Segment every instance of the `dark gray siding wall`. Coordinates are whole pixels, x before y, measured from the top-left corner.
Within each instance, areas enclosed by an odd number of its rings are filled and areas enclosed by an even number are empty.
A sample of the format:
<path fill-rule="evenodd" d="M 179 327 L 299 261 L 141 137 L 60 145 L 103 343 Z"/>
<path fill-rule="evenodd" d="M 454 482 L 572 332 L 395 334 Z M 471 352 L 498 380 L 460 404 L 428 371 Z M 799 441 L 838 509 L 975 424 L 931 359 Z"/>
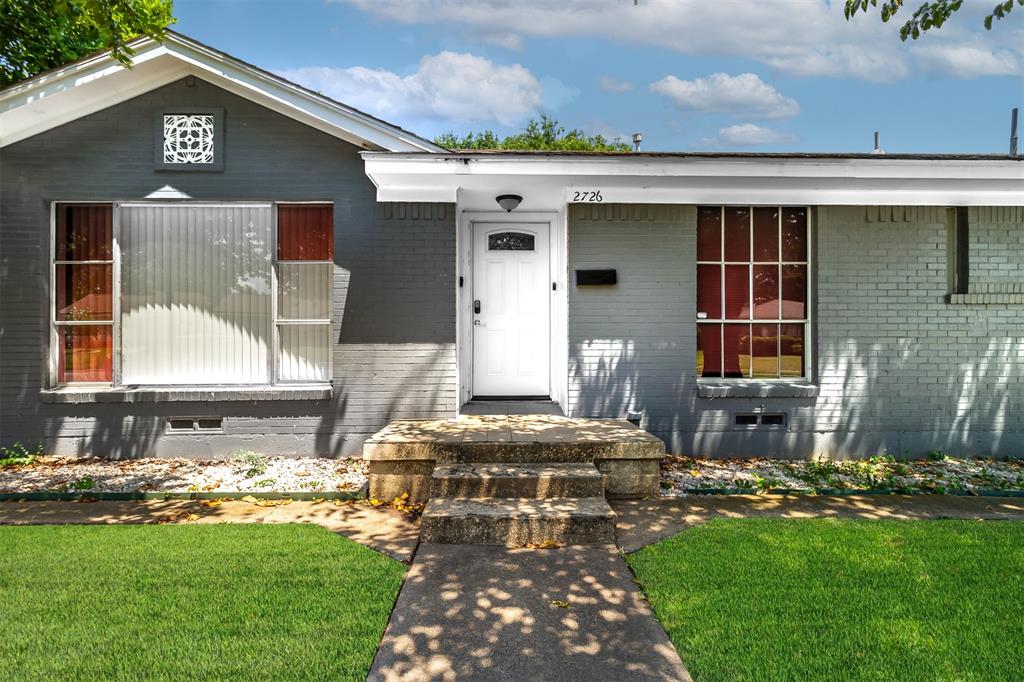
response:
<path fill-rule="evenodd" d="M 0 444 L 42 442 L 48 451 L 129 457 L 145 455 L 220 456 L 241 447 L 274 454 L 341 455 L 358 453 L 362 440 L 393 418 L 452 416 L 456 408 L 454 267 L 455 263 L 455 207 L 442 204 L 378 204 L 355 147 L 197 79 L 190 88 L 183 80 L 0 150 L 0 279 Z M 334 391 L 331 400 L 309 401 L 274 400 L 137 404 L 53 404 L 41 401 L 47 331 L 49 210 L 50 201 L 139 199 L 168 184 L 198 200 L 331 200 L 335 208 L 334 335 Z M 225 112 L 223 172 L 153 171 L 153 129 L 155 114 L 168 107 L 223 107 Z M 204 436 L 166 434 L 167 416 L 224 416 L 224 433 Z"/>
<path fill-rule="evenodd" d="M 695 207 L 682 206 L 572 206 L 568 220 L 569 269 L 611 267 L 618 269 L 619 284 L 613 287 L 571 288 L 569 306 L 569 413 L 578 416 L 623 417 L 629 411 L 642 412 L 643 426 L 666 440 L 672 453 L 718 457 L 756 455 L 780 457 L 918 455 L 934 449 L 956 454 L 1024 456 L 1024 303 L 955 305 L 947 304 L 947 211 L 936 207 L 822 207 L 816 210 L 814 384 L 816 397 L 700 398 L 695 371 Z M 1024 272 L 1015 266 L 1024 259 L 1024 208 L 983 208 L 970 208 L 972 282 L 998 283 L 1003 291 L 1024 287 Z M 734 413 L 756 410 L 788 412 L 787 428 L 758 430 L 732 426 Z"/>

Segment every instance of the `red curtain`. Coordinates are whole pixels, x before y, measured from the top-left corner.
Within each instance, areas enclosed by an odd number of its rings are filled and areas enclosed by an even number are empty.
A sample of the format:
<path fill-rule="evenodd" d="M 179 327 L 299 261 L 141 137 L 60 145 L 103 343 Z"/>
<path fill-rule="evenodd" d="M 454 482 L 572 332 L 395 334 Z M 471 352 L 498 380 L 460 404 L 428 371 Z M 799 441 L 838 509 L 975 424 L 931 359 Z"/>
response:
<path fill-rule="evenodd" d="M 333 260 L 334 249 L 333 228 L 333 205 L 293 204 L 278 206 L 278 260 L 284 261 L 295 260 Z"/>

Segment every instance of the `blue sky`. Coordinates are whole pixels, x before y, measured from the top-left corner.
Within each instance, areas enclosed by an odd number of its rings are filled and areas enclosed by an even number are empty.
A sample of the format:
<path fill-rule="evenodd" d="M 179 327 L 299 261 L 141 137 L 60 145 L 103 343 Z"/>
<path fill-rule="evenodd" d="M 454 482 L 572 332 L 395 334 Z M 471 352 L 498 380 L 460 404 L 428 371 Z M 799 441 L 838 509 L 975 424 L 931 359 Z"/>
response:
<path fill-rule="evenodd" d="M 565 125 L 612 137 L 643 131 L 645 150 L 870 151 L 873 130 L 881 130 L 883 148 L 890 152 L 1007 152 L 1010 108 L 1024 105 L 1024 7 L 986 33 L 980 21 L 994 0 L 966 0 L 965 9 L 942 29 L 913 43 L 898 40 L 899 18 L 883 25 L 875 12 L 846 23 L 839 0 L 832 6 L 822 0 L 640 0 L 638 7 L 629 0 L 175 0 L 176 30 L 235 56 L 282 75 L 430 138 L 449 129 L 459 133 L 487 128 L 506 134 L 540 111 L 550 114 Z"/>

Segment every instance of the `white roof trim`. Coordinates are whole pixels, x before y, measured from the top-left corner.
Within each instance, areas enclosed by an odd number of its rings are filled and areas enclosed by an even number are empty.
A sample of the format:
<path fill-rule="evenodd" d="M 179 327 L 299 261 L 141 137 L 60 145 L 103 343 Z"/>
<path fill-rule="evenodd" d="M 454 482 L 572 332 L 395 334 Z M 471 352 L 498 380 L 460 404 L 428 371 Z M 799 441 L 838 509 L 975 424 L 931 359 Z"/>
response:
<path fill-rule="evenodd" d="M 144 38 L 131 44 L 136 51 L 133 70 L 126 69 L 105 53 L 45 73 L 0 91 L 0 146 L 5 146 L 116 104 L 186 76 L 193 75 L 292 118 L 359 146 L 398 152 L 440 152 L 442 148 L 405 130 L 301 87 L 176 33 L 169 33 L 163 44 Z"/>
<path fill-rule="evenodd" d="M 366 171 L 378 189 L 378 201 L 454 201 L 454 197 L 487 205 L 497 193 L 513 192 L 524 196 L 524 210 L 539 210 L 571 203 L 575 190 L 600 190 L 605 203 L 628 203 L 845 205 L 1024 206 L 1024 162 L 1006 157 L 902 157 L 898 158 L 741 156 L 612 156 L 400 154 L 363 152 Z"/>

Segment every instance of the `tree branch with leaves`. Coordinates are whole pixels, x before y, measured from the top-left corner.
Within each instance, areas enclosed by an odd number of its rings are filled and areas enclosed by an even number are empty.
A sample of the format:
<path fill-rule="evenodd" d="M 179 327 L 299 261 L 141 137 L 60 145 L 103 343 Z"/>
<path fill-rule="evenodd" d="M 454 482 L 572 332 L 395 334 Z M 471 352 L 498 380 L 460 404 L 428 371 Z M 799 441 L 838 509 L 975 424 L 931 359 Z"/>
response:
<path fill-rule="evenodd" d="M 909 38 L 916 40 L 926 31 L 941 28 L 947 20 L 963 7 L 963 0 L 934 0 L 922 3 L 900 29 L 900 37 L 904 42 Z M 859 12 L 867 13 L 870 7 L 880 7 L 882 22 L 888 22 L 905 5 L 902 0 L 862 0 L 846 0 L 844 11 L 845 16 L 848 21 Z M 984 18 L 983 23 L 986 30 L 991 30 L 994 20 L 1004 19 L 1013 9 L 1015 5 L 1024 6 L 1024 0 L 1006 0 L 997 4 L 991 13 Z"/>
<path fill-rule="evenodd" d="M 174 22 L 172 0 L 0 0 L 0 88 L 47 70 L 72 62 L 93 53 L 109 49 L 113 57 L 130 69 L 133 52 L 130 43 L 136 38 L 144 36 L 163 41 L 168 26 Z"/>

